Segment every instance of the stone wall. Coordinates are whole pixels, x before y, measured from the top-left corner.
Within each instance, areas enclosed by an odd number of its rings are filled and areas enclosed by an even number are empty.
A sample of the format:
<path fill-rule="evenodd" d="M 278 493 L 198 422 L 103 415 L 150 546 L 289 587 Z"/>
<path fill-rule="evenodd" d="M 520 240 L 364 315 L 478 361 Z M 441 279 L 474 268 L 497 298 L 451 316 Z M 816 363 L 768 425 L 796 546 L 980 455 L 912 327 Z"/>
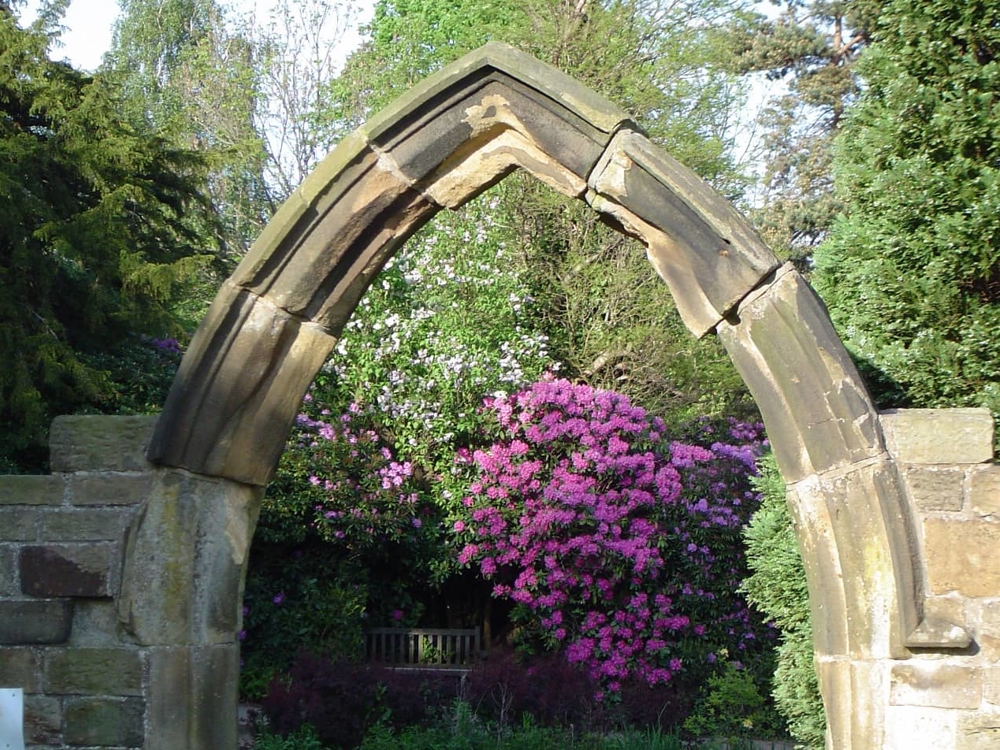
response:
<path fill-rule="evenodd" d="M 951 642 L 949 649 L 931 644 L 925 650 L 911 639 L 911 657 L 890 664 L 886 747 L 902 750 L 983 750 L 1000 747 L 1000 466 L 993 461 L 993 422 L 988 412 L 983 409 L 893 410 L 880 415 L 888 447 L 899 466 L 918 525 L 917 543 L 921 546 L 925 572 L 924 611 L 928 641 Z"/>
<path fill-rule="evenodd" d="M 56 418 L 51 431 L 51 476 L 0 476 L 0 686 L 25 690 L 24 737 L 28 750 L 54 750 L 58 748 L 177 750 L 235 749 L 239 614 L 246 551 L 256 512 L 243 516 L 240 532 L 234 534 L 231 509 L 232 482 L 195 477 L 182 471 L 152 467 L 144 456 L 156 418 L 81 416 Z M 237 488 L 241 496 L 258 496 L 257 491 Z M 217 626 L 207 635 L 205 623 Z"/>
<path fill-rule="evenodd" d="M 25 741 L 30 748 L 83 747 L 143 747 L 145 733 L 145 699 L 149 681 L 148 654 L 134 645 L 119 625 L 113 598 L 119 587 L 124 533 L 148 495 L 151 478 L 143 453 L 155 420 L 148 417 L 63 417 L 54 421 L 50 437 L 52 474 L 44 476 L 0 476 L 0 686 L 25 689 Z"/>
<path fill-rule="evenodd" d="M 0 476 L 0 686 L 25 689 L 25 739 L 29 750 L 84 748 L 92 750 L 234 750 L 236 746 L 236 702 L 239 614 L 246 555 L 260 489 L 148 464 L 142 456 L 155 418 L 86 416 L 57 418 L 51 432 L 53 474 L 46 476 Z M 870 750 L 985 750 L 1000 745 L 1000 466 L 992 461 L 993 423 L 985 409 L 901 410 L 883 413 L 880 420 L 916 520 L 914 553 L 923 563 L 921 624 L 895 658 L 856 657 L 840 669 L 827 669 L 824 689 L 828 712 L 846 711 L 867 701 L 878 701 L 883 728 L 864 736 Z M 831 749 L 860 750 L 856 740 L 851 748 L 831 739 Z"/>

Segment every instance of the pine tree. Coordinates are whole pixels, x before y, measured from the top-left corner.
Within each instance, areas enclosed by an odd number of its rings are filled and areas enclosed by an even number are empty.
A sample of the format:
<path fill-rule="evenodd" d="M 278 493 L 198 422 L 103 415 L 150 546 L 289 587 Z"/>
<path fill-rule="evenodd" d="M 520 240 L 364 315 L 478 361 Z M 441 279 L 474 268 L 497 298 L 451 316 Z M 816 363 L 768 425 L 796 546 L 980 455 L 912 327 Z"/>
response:
<path fill-rule="evenodd" d="M 775 15 L 755 12 L 738 16 L 731 38 L 734 68 L 743 73 L 763 73 L 768 80 L 784 82 L 783 93 L 766 102 L 759 118 L 763 172 L 753 220 L 777 254 L 794 260 L 805 270 L 812 250 L 824 237 L 841 207 L 832 187 L 832 144 L 848 108 L 859 92 L 853 66 L 868 41 L 873 15 L 870 0 L 823 0 L 774 2 L 781 10 Z"/>
<path fill-rule="evenodd" d="M 51 417 L 83 408 L 98 408 L 110 398 L 108 374 L 89 364 L 89 356 L 112 348 L 141 334 L 170 335 L 180 328 L 172 307 L 181 281 L 195 277 L 211 257 L 212 243 L 196 230 L 211 224 L 211 212 L 196 187 L 203 181 L 203 163 L 194 153 L 172 147 L 154 134 L 122 123 L 106 82 L 50 60 L 48 54 L 64 3 L 45 4 L 36 24 L 22 29 L 13 13 L 0 12 L 0 202 L 0 349 L 0 419 L 6 427 L 0 442 L 0 464 L 6 469 L 37 469 L 44 461 L 43 440 Z"/>

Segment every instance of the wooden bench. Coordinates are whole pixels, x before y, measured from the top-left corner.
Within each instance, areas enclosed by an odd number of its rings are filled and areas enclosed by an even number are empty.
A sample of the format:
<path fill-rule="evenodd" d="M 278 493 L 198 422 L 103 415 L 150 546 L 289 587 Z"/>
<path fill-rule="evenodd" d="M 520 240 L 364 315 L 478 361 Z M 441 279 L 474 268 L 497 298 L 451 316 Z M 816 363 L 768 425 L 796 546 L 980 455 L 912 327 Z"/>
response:
<path fill-rule="evenodd" d="M 375 628 L 366 633 L 366 657 L 370 662 L 394 666 L 470 668 L 478 659 L 480 650 L 479 629 L 423 629 Z"/>

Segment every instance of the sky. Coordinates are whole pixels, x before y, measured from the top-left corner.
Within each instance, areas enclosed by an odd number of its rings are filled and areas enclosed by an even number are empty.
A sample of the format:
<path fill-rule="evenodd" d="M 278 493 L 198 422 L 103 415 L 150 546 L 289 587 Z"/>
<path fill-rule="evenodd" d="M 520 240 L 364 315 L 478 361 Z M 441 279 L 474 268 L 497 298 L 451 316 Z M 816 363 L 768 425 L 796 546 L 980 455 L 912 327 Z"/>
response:
<path fill-rule="evenodd" d="M 111 45 L 113 26 L 119 14 L 118 0 L 72 0 L 63 21 L 64 31 L 60 39 L 63 45 L 52 50 L 52 58 L 57 59 L 66 59 L 76 68 L 92 72 L 98 68 L 102 57 Z M 253 13 L 259 18 L 266 18 L 273 0 L 233 0 L 230 4 L 238 8 L 247 15 Z M 38 0 L 28 0 L 22 14 L 25 24 L 34 18 L 39 4 Z M 355 5 L 370 8 L 371 2 L 366 1 Z"/>

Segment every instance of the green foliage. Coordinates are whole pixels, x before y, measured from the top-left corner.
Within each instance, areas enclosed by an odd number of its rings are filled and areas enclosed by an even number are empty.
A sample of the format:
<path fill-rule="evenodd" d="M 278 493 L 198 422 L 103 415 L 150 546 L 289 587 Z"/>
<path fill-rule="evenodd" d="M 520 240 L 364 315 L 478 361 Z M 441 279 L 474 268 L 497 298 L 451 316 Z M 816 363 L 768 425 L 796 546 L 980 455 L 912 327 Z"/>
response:
<path fill-rule="evenodd" d="M 882 4 L 874 40 L 859 65 L 866 86 L 839 139 L 835 166 L 838 192 L 847 211 L 817 255 L 815 281 L 845 342 L 862 364 L 879 375 L 869 381 L 881 406 L 985 406 L 1000 415 L 1000 388 L 996 376 L 1000 353 L 1000 70 L 1000 10 L 992 3 L 901 0 Z"/>
<path fill-rule="evenodd" d="M 813 661 L 812 630 L 806 576 L 785 495 L 785 483 L 771 454 L 760 461 L 755 487 L 763 496 L 761 505 L 744 531 L 748 567 L 753 573 L 743 582 L 742 589 L 750 603 L 766 615 L 781 632 L 780 643 L 776 651 L 777 667 L 775 671 L 773 695 L 776 707 L 786 720 L 789 734 L 798 742 L 809 748 L 823 748 L 825 739 L 825 716 Z"/>
<path fill-rule="evenodd" d="M 325 750 L 325 746 L 321 742 L 312 727 L 304 724 L 300 729 L 284 737 L 264 730 L 255 736 L 253 747 L 257 750 Z"/>
<path fill-rule="evenodd" d="M 766 693 L 766 688 L 770 683 L 770 677 L 767 673 L 770 659 L 763 659 L 761 663 L 755 664 L 752 670 L 746 665 L 726 661 L 720 671 L 710 676 L 702 690 L 702 694 L 693 712 L 684 722 L 684 729 L 696 736 L 705 736 L 730 738 L 743 737 L 771 737 L 785 734 L 784 724 Z"/>
<path fill-rule="evenodd" d="M 0 444 L 0 463 L 37 471 L 44 463 L 44 435 L 52 416 L 84 409 L 112 409 L 116 398 L 108 396 L 109 374 L 95 365 L 98 355 L 130 344 L 139 334 L 176 335 L 182 330 L 172 306 L 211 259 L 212 239 L 199 231 L 213 225 L 212 214 L 200 191 L 205 166 L 197 155 L 123 121 L 105 79 L 87 76 L 47 57 L 62 4 L 55 3 L 31 29 L 20 28 L 14 16 L 0 11 L 0 198 L 5 206 L 0 222 L 0 355 L 6 364 L 0 376 L 0 418 L 7 428 Z"/>

